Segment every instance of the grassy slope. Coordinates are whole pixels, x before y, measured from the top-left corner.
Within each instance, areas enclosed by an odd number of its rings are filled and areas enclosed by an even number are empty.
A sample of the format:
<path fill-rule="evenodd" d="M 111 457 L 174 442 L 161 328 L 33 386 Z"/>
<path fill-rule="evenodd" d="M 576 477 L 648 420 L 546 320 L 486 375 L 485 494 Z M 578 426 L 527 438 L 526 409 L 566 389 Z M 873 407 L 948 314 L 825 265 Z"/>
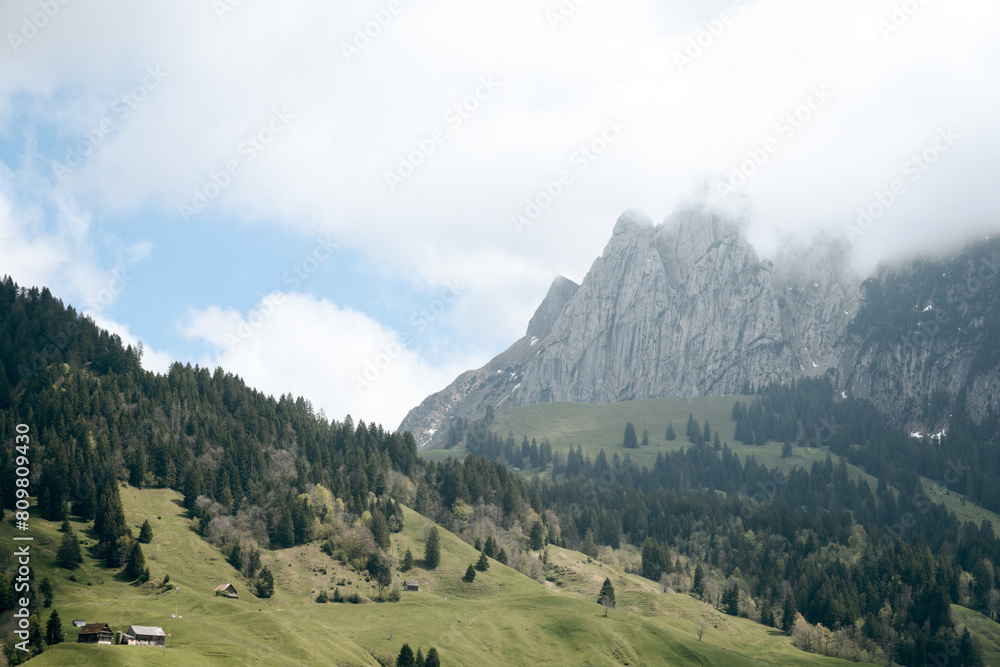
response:
<path fill-rule="evenodd" d="M 446 665 L 662 665 L 828 665 L 848 663 L 798 652 L 782 635 L 743 619 L 727 617 L 688 596 L 658 593 L 654 584 L 591 562 L 576 552 L 552 548 L 549 555 L 565 564 L 575 561 L 578 572 L 563 586 L 543 585 L 495 562 L 470 585 L 460 577 L 479 554 L 446 531 L 442 531 L 442 565 L 431 573 L 418 566 L 404 576 L 421 581 L 421 592 L 405 594 L 402 604 L 317 604 L 313 600 L 318 591 L 345 577 L 365 596 L 373 592 L 363 580 L 310 546 L 264 554 L 275 573 L 277 592 L 271 600 L 256 600 L 218 551 L 191 531 L 176 494 L 166 490 L 140 490 L 122 489 L 128 521 L 137 527 L 147 517 L 154 528 L 154 541 L 144 549 L 153 579 L 159 582 L 166 572 L 179 587 L 180 619 L 171 619 L 176 598 L 172 588 L 138 587 L 122 582 L 90 558 L 76 574 L 78 584 L 67 580 L 70 573 L 52 566 L 60 535 L 57 526 L 36 518 L 32 520 L 35 577 L 50 576 L 56 589 L 54 606 L 63 618 L 68 639 L 32 661 L 39 665 L 212 665 L 242 661 L 245 647 L 247 664 L 278 665 L 313 664 L 376 665 L 367 651 L 396 654 L 403 642 L 422 647 L 437 646 Z M 150 648 L 76 645 L 73 618 L 107 622 L 117 631 L 131 624 L 161 625 L 170 635 L 166 651 Z M 419 559 L 429 521 L 406 509 L 406 528 L 393 538 L 400 553 L 409 547 Z M 619 607 L 606 619 L 595 597 L 602 575 L 611 577 L 619 591 Z M 211 591 L 218 583 L 234 582 L 243 597 L 239 600 L 216 598 Z M 699 617 L 709 621 L 703 642 L 698 642 L 694 626 Z M 0 528 L 0 540 L 9 540 L 13 530 L 8 520 Z M 74 524 L 81 534 L 86 525 Z"/>

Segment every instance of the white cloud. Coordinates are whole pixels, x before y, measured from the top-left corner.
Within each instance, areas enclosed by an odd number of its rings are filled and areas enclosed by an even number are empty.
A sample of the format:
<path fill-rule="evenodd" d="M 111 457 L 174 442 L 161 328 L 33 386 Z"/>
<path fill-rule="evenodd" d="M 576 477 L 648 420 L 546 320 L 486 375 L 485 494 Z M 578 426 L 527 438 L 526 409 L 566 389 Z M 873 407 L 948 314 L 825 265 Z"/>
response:
<path fill-rule="evenodd" d="M 773 253 L 779 241 L 823 232 L 837 236 L 941 126 L 954 125 L 963 139 L 857 242 L 856 250 L 866 263 L 898 253 L 948 246 L 1000 217 L 991 182 L 1000 150 L 1000 43 L 994 38 L 1000 7 L 988 0 L 927 3 L 888 38 L 878 28 L 898 3 L 891 0 L 756 0 L 734 10 L 734 19 L 680 72 L 675 58 L 729 3 L 651 2 L 586 3 L 553 30 L 544 13 L 559 3 L 527 0 L 482 4 L 445 0 L 404 1 L 389 25 L 348 63 L 341 49 L 384 3 L 245 2 L 222 17 L 204 0 L 127 4 L 94 0 L 68 4 L 18 53 L 0 81 L 0 132 L 12 133 L 18 109 L 30 108 L 33 122 L 58 128 L 58 158 L 110 118 L 111 130 L 49 196 L 95 214 L 124 214 L 150 205 L 174 212 L 232 161 L 240 169 L 207 205 L 239 224 L 274 224 L 332 235 L 386 272 L 434 285 L 454 278 L 470 287 L 447 317 L 478 348 L 496 350 L 520 334 L 555 273 L 580 281 L 623 209 L 638 208 L 661 220 L 679 197 L 707 177 L 724 178 L 772 135 L 781 137 L 780 148 L 741 191 L 753 204 L 752 237 L 764 253 Z M 13 235 L 21 254 L 10 260 L 22 275 L 52 279 L 58 267 L 75 272 L 65 289 L 89 296 L 106 287 L 109 273 L 77 258 L 69 238 L 88 240 L 89 217 L 67 214 L 63 236 Z M 276 386 L 282 376 L 306 385 L 307 367 L 264 368 L 278 352 L 247 346 L 254 351 L 218 352 Z M 574 180 L 531 226 L 518 235 L 510 218 L 564 169 Z M 431 156 L 393 193 L 383 175 L 440 128 L 445 132 Z M 790 137 L 780 136 L 777 124 L 806 101 L 813 86 L 827 86 L 834 96 Z M 629 126 L 601 157 L 580 171 L 572 159 L 615 116 Z M 485 75 L 500 84 L 456 125 L 445 120 L 448 110 L 474 93 Z M 0 7 L 0 25 L 15 25 L 38 8 L 35 0 L 9 0 Z M 246 151 L 248 137 L 264 138 L 275 108 L 295 117 L 260 150 Z M 196 318 L 210 335 L 209 319 L 232 317 L 206 309 Z M 166 73 L 154 86 L 144 83 L 150 67 Z M 194 226 L 177 215 L 178 234 L 190 234 Z M 308 358 L 312 348 L 288 351 Z"/>
<path fill-rule="evenodd" d="M 317 410 L 322 407 L 328 416 L 339 419 L 350 413 L 355 419 L 375 421 L 390 429 L 395 429 L 408 410 L 472 365 L 482 364 L 485 359 L 466 357 L 452 360 L 433 368 L 405 345 L 405 339 L 361 313 L 299 293 L 275 293 L 266 296 L 247 314 L 217 306 L 190 310 L 180 327 L 183 336 L 209 344 L 214 350 L 198 362 L 210 368 L 220 366 L 244 379 L 248 384 L 266 393 L 277 396 L 287 393 L 308 398 Z"/>

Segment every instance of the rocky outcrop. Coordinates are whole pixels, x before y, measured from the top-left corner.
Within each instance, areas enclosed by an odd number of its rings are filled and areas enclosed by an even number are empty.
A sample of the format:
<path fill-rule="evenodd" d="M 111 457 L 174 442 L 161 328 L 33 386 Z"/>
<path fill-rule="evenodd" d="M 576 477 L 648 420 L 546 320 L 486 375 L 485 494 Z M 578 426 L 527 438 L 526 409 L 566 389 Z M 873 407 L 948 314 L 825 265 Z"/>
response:
<path fill-rule="evenodd" d="M 529 323 L 526 335 L 482 368 L 465 373 L 410 412 L 399 428 L 412 431 L 423 446 L 443 436 L 454 417 L 477 418 L 492 409 L 555 401 L 603 403 L 634 399 L 736 394 L 750 387 L 826 373 L 843 394 L 869 399 L 898 421 L 917 426 L 945 415 L 960 395 L 974 417 L 1000 407 L 1000 329 L 1000 302 L 991 283 L 978 276 L 983 288 L 951 307 L 952 325 L 938 329 L 923 346 L 906 343 L 930 318 L 928 304 L 956 301 L 947 292 L 949 284 L 970 281 L 963 263 L 974 263 L 980 274 L 989 275 L 990 257 L 958 257 L 952 263 L 917 262 L 881 273 L 864 284 L 847 269 L 847 250 L 836 242 L 820 243 L 780 258 L 778 267 L 760 259 L 737 225 L 699 206 L 681 207 L 658 226 L 638 211 L 627 211 L 617 220 L 611 239 L 580 285 L 558 277 Z"/>

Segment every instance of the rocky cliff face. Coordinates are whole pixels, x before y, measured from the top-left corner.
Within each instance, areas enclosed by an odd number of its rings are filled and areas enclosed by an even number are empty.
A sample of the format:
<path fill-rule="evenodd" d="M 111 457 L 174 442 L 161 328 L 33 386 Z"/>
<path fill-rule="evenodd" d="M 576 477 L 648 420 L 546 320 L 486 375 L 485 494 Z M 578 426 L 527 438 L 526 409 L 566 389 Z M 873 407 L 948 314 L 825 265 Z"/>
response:
<path fill-rule="evenodd" d="M 955 308 L 954 324 L 930 337 L 927 345 L 906 345 L 906 338 L 931 311 L 921 311 L 929 301 L 948 302 L 946 287 L 925 285 L 943 269 L 927 262 L 883 274 L 864 283 L 845 269 L 846 253 L 834 243 L 782 259 L 779 268 L 761 260 L 737 226 L 697 206 L 678 209 L 662 225 L 654 225 L 643 213 L 628 211 L 617 220 L 611 239 L 580 285 L 558 277 L 529 323 L 526 335 L 482 368 L 465 373 L 410 412 L 399 428 L 412 431 L 421 445 L 443 437 L 453 417 L 479 418 L 487 410 L 551 401 L 608 402 L 646 398 L 736 394 L 749 387 L 810 375 L 829 374 L 838 390 L 869 400 L 906 423 L 928 418 L 930 407 L 945 411 L 966 386 L 968 407 L 976 415 L 1000 406 L 1000 363 L 989 350 L 1000 348 L 1000 304 L 987 285 Z M 960 268 L 952 267 L 953 281 L 967 278 Z"/>

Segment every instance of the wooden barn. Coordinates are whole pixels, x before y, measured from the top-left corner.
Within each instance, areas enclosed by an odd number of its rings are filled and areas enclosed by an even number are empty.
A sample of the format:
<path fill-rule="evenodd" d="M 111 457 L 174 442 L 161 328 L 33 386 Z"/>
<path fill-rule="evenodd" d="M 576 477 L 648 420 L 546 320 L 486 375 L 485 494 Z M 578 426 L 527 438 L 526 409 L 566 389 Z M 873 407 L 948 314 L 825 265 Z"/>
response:
<path fill-rule="evenodd" d="M 238 599 L 239 597 L 237 592 L 233 585 L 226 583 L 218 586 L 215 590 L 215 594 L 223 596 L 234 599 Z"/>
<path fill-rule="evenodd" d="M 80 627 L 77 641 L 80 643 L 102 643 L 111 644 L 113 639 L 113 634 L 107 623 L 93 623 L 84 625 Z"/>
<path fill-rule="evenodd" d="M 147 646 L 161 647 L 165 646 L 166 634 L 161 627 L 131 625 L 128 629 L 122 636 L 121 643 L 126 645 Z"/>
<path fill-rule="evenodd" d="M 404 580 L 404 591 L 419 591 L 419 582 L 416 580 Z"/>

